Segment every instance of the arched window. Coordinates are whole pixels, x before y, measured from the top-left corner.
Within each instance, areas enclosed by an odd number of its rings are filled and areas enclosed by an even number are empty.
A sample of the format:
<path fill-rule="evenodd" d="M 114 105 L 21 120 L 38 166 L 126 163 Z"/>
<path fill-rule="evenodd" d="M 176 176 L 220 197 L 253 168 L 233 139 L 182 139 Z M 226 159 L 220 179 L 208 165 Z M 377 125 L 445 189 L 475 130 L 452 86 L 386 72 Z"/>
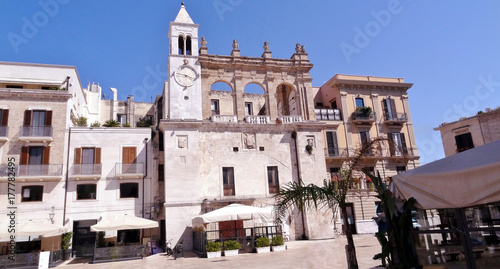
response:
<path fill-rule="evenodd" d="M 192 36 L 187 36 L 186 39 L 186 55 L 192 55 L 191 37 Z"/>
<path fill-rule="evenodd" d="M 178 54 L 180 55 L 184 55 L 184 51 L 185 47 L 184 46 L 184 38 L 181 34 L 178 38 Z"/>

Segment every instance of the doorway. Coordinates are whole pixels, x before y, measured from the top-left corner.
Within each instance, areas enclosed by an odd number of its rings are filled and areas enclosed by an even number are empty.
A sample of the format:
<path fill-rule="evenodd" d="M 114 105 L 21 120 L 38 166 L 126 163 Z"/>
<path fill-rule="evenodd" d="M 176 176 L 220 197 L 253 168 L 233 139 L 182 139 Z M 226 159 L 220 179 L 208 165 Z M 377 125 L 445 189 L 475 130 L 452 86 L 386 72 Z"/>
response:
<path fill-rule="evenodd" d="M 91 226 L 97 223 L 97 220 L 82 220 L 78 221 L 74 221 L 73 224 L 73 251 L 75 257 L 89 257 L 93 256 L 94 248 L 95 248 L 96 234 L 95 232 L 91 232 L 90 227 Z"/>

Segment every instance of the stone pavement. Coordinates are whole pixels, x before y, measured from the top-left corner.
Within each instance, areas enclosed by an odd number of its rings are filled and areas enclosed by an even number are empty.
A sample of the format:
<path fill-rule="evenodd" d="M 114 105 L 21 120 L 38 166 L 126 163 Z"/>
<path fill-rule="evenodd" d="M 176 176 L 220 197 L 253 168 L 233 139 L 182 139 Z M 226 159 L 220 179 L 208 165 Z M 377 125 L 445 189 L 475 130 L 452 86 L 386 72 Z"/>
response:
<path fill-rule="evenodd" d="M 199 258 L 191 252 L 185 253 L 185 258 L 175 260 L 172 258 L 168 258 L 162 254 L 158 254 L 147 257 L 141 260 L 137 260 L 95 264 L 88 264 L 89 260 L 81 259 L 75 259 L 58 266 L 57 268 L 77 269 L 82 268 L 104 268 L 108 269 L 121 268 L 135 268 L 133 269 L 146 268 L 161 269 L 166 268 L 170 269 L 179 268 L 187 269 L 210 268 L 224 269 L 229 268 L 284 268 L 288 269 L 293 268 L 329 268 L 342 269 L 347 268 L 345 249 L 346 240 L 344 236 L 339 236 L 335 239 L 325 240 L 319 240 L 297 241 L 286 242 L 287 250 L 282 252 L 260 253 L 262 254 L 251 253 L 247 253 L 232 257 L 224 257 L 211 259 Z M 381 263 L 372 259 L 375 254 L 380 252 L 380 247 L 376 239 L 373 235 L 354 235 L 354 238 L 359 268 L 362 269 L 374 268 Z"/>

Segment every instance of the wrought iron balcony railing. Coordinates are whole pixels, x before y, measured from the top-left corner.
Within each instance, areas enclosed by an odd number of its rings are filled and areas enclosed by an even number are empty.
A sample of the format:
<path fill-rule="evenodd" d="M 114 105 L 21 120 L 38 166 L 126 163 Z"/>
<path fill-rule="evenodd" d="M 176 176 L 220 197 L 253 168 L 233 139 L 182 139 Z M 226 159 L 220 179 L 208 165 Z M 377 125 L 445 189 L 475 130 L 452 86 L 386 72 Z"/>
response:
<path fill-rule="evenodd" d="M 7 137 L 8 135 L 8 126 L 0 126 L 0 137 Z"/>
<path fill-rule="evenodd" d="M 75 176 L 80 176 L 90 175 L 88 176 L 95 175 L 101 175 L 102 171 L 102 164 L 74 164 L 70 171 L 70 175 Z"/>
<path fill-rule="evenodd" d="M 20 132 L 20 136 L 23 137 L 52 137 L 53 133 L 53 128 L 50 126 L 21 126 Z"/>
<path fill-rule="evenodd" d="M 143 175 L 144 173 L 144 164 L 142 163 L 116 163 L 115 167 L 115 171 L 117 175 L 135 175 L 139 174 Z"/>
<path fill-rule="evenodd" d="M 61 164 L 49 164 L 35 165 L 29 164 L 27 165 L 20 165 L 18 166 L 18 170 L 17 177 L 21 177 L 52 176 L 62 176 L 62 169 L 63 165 Z"/>
<path fill-rule="evenodd" d="M 407 122 L 407 114 L 405 113 L 395 113 L 397 112 L 390 113 L 384 112 L 384 119 L 386 123 L 394 124 L 395 123 L 402 123 Z"/>
<path fill-rule="evenodd" d="M 316 120 L 320 120 L 337 121 L 341 121 L 342 119 L 341 115 L 341 111 L 338 109 L 315 109 Z"/>

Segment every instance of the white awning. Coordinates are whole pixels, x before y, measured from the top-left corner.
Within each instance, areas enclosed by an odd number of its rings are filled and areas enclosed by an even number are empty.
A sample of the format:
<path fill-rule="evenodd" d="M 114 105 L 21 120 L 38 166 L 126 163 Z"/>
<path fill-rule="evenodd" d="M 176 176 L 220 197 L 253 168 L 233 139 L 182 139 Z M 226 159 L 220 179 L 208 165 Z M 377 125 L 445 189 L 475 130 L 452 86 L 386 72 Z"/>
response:
<path fill-rule="evenodd" d="M 400 174 L 393 177 L 393 183 L 391 188 L 396 196 L 403 199 L 414 197 L 417 202 L 417 207 L 424 209 L 461 208 L 496 202 L 500 201 L 500 140 L 456 154 Z"/>
<path fill-rule="evenodd" d="M 56 236 L 61 234 L 67 232 L 68 228 L 54 224 L 46 223 L 39 223 L 29 220 L 30 221 L 17 223 L 11 227 L 16 231 L 13 233 L 9 233 L 8 226 L 6 223 L 2 223 L 2 227 L 6 227 L 0 232 L 0 241 L 8 241 L 11 235 L 15 235 L 16 237 L 25 236 L 42 236 L 47 237 L 52 236 Z"/>
<path fill-rule="evenodd" d="M 224 221 L 241 220 L 250 220 L 259 221 L 265 223 L 273 222 L 274 221 L 272 209 L 256 207 L 239 204 L 232 204 L 224 207 L 196 217 L 192 219 L 193 225 L 198 226 L 203 223 L 208 223 Z"/>
<path fill-rule="evenodd" d="M 127 215 L 126 214 L 122 216 L 116 216 L 113 218 L 103 218 L 100 222 L 96 224 L 91 226 L 91 231 L 106 231 L 123 230 L 138 229 L 155 228 L 159 227 L 159 222 L 146 219 L 139 217 Z"/>

